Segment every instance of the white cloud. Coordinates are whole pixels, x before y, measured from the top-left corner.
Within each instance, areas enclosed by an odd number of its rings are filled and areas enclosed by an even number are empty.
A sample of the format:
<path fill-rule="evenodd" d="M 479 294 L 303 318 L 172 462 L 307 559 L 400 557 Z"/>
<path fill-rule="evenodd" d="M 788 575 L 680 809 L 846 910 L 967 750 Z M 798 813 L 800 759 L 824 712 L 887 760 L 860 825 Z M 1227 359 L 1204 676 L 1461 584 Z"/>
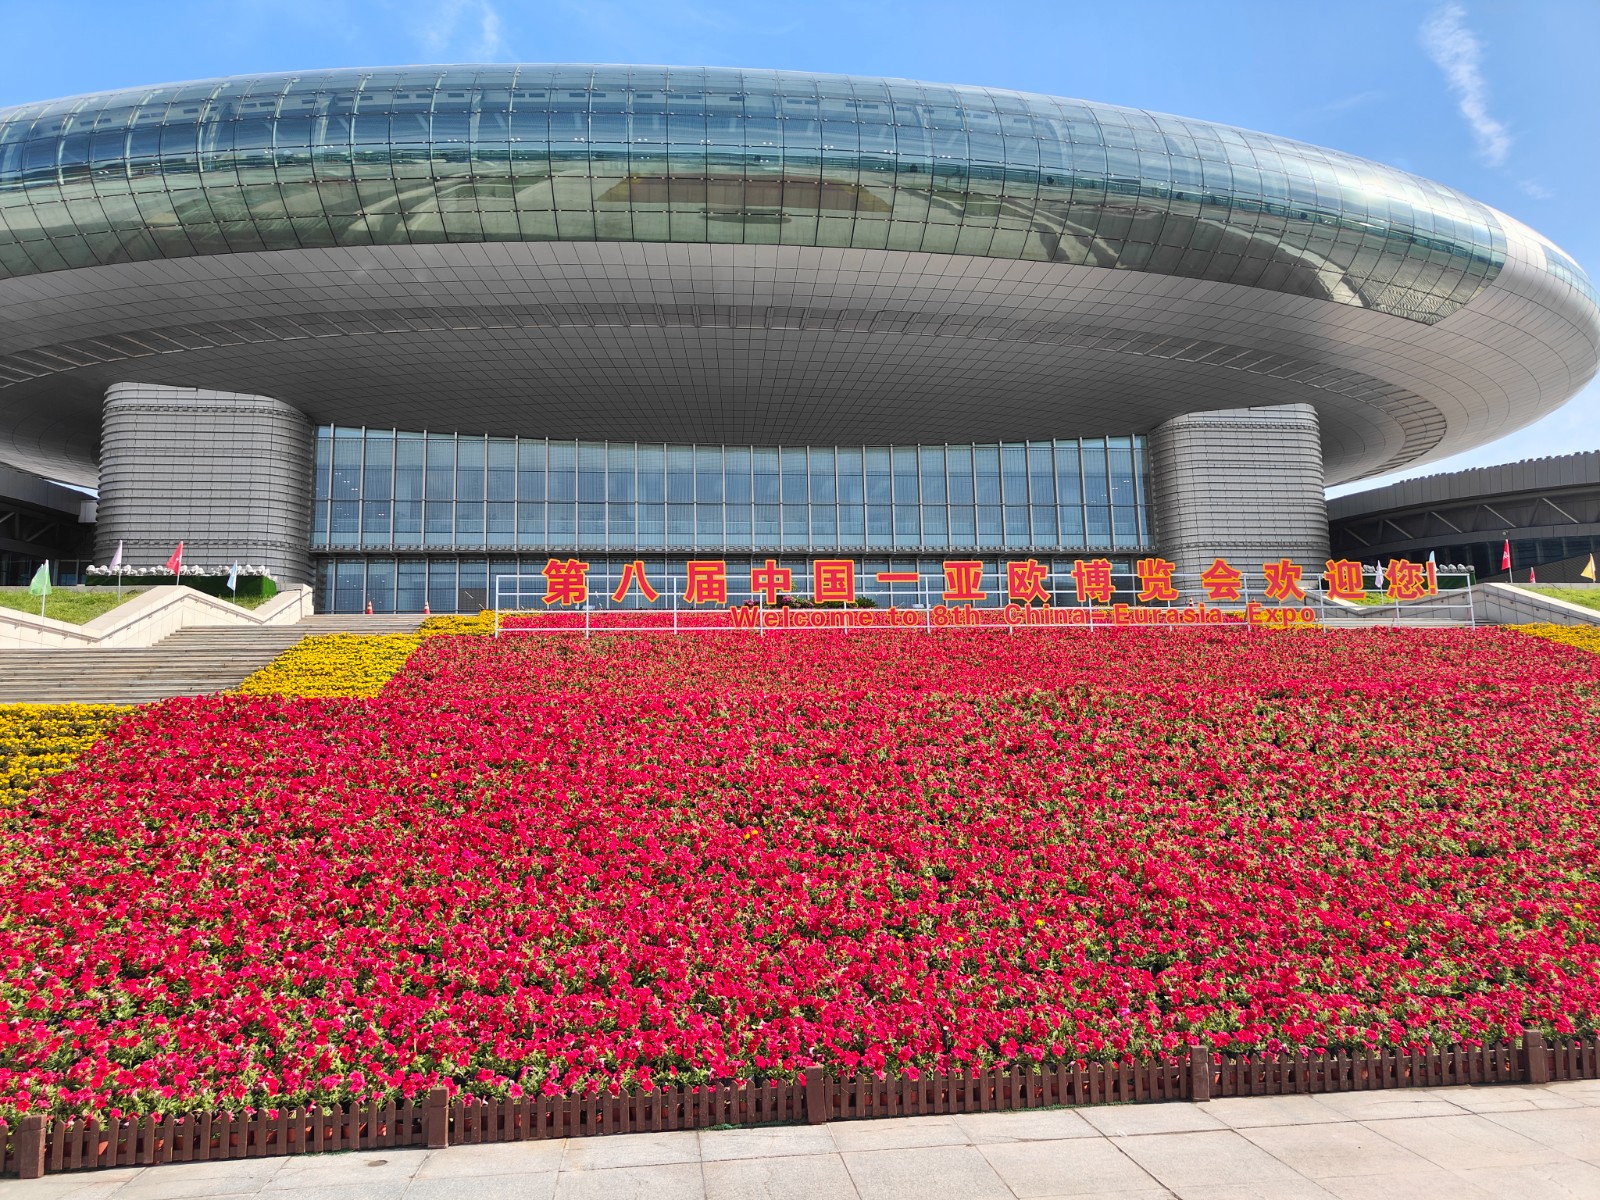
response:
<path fill-rule="evenodd" d="M 1488 87 L 1481 69 L 1483 43 L 1465 24 L 1465 11 L 1460 4 L 1450 2 L 1436 9 L 1421 28 L 1421 43 L 1431 59 L 1442 71 L 1475 138 L 1481 158 L 1491 166 L 1503 166 L 1512 146 L 1512 137 L 1508 128 L 1489 114 Z"/>
<path fill-rule="evenodd" d="M 461 61 L 491 62 L 498 59 L 504 47 L 502 19 L 491 0 L 439 0 L 430 10 L 427 17 L 414 26 L 414 32 L 429 54 L 443 58 L 454 58 Z"/>
<path fill-rule="evenodd" d="M 1340 114 L 1381 99 L 1385 94 L 1380 91 L 1372 90 L 1353 94 L 1305 110 L 1301 115 L 1307 119 Z"/>
<path fill-rule="evenodd" d="M 1534 180 L 1528 179 L 1519 182 L 1518 186 L 1527 195 L 1532 198 L 1541 200 L 1553 198 L 1554 193 Z"/>

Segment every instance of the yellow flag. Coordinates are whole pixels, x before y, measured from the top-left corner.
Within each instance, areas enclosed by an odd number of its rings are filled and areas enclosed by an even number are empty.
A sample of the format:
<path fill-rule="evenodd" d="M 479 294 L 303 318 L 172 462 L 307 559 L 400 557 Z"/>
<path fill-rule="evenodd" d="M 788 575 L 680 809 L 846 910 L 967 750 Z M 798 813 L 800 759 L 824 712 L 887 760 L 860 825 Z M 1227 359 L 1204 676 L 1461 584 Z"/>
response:
<path fill-rule="evenodd" d="M 1594 582 L 1597 578 L 1595 557 L 1592 553 L 1589 557 L 1586 567 L 1580 572 L 1580 576 Z"/>

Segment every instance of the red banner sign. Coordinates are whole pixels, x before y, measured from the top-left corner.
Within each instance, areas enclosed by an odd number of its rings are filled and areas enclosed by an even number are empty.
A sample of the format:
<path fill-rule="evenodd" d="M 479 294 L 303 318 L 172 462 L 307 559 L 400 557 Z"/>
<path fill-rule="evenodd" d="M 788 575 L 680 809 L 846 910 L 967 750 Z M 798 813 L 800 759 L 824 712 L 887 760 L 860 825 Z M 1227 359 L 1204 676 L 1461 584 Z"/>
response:
<path fill-rule="evenodd" d="M 802 597 L 796 590 L 793 570 L 770 558 L 748 570 L 748 595 L 766 609 L 780 607 L 784 597 L 804 598 L 815 604 L 852 605 L 858 600 L 857 563 L 850 559 L 817 559 L 810 562 L 808 593 Z M 1075 560 L 1070 574 L 1073 603 L 1125 608 L 1180 600 L 1173 562 L 1148 556 L 1136 561 L 1137 605 L 1112 605 L 1118 591 L 1113 562 L 1103 557 Z M 1297 605 L 1307 600 L 1302 568 L 1287 557 L 1263 565 L 1260 578 L 1251 587 L 1244 574 L 1220 556 L 1198 576 L 1198 587 L 1210 604 L 1253 602 L 1256 597 L 1276 605 Z M 680 599 L 685 605 L 729 607 L 730 567 L 725 559 L 687 560 Z M 546 583 L 541 603 L 548 608 L 585 606 L 590 602 L 587 560 L 551 558 L 541 572 Z M 1050 569 L 1033 557 L 1005 562 L 1004 604 L 1000 609 L 1052 603 L 1047 589 Z M 943 586 L 936 594 L 941 606 L 982 604 L 992 597 L 984 582 L 984 561 L 975 559 L 943 560 Z M 1393 559 L 1387 564 L 1383 598 L 1399 602 L 1424 598 L 1439 592 L 1433 564 Z M 1330 598 L 1358 602 L 1369 596 L 1360 562 L 1328 559 L 1322 578 Z M 650 578 L 642 558 L 628 563 L 610 599 L 620 605 L 636 594 L 647 606 L 663 603 L 666 598 Z M 920 584 L 917 572 L 876 572 L 879 584 Z"/>

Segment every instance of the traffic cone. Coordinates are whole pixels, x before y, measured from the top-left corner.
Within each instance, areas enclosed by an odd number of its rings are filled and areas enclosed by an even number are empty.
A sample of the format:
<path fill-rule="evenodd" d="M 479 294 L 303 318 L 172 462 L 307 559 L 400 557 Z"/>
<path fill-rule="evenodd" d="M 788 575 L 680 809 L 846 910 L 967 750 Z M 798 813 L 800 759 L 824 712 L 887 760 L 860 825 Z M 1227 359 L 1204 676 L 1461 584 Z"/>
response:
<path fill-rule="evenodd" d="M 372 603 L 369 598 L 366 604 L 365 611 L 366 615 L 373 615 L 373 608 Z"/>
<path fill-rule="evenodd" d="M 428 616 L 431 615 L 431 610 L 426 598 L 424 602 L 424 607 L 422 611 L 424 616 Z"/>

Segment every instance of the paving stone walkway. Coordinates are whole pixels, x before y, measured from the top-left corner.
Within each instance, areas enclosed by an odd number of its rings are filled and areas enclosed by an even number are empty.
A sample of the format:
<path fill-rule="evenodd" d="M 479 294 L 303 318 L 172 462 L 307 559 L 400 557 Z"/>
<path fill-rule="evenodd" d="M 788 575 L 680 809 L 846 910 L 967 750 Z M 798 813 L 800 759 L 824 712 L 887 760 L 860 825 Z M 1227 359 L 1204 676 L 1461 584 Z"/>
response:
<path fill-rule="evenodd" d="M 435 1150 L 398 1150 L 103 1171 L 0 1184 L 5 1200 L 150 1200 L 185 1197 L 255 1197 L 285 1200 L 787 1200 L 932 1198 L 1046 1200 L 1051 1197 L 1207 1200 L 1435 1200 L 1600 1198 L 1600 1080 L 1536 1086 L 1484 1087 L 1218 1100 L 1201 1106 L 1181 1103 L 837 1123 L 824 1126 L 647 1134 Z"/>

